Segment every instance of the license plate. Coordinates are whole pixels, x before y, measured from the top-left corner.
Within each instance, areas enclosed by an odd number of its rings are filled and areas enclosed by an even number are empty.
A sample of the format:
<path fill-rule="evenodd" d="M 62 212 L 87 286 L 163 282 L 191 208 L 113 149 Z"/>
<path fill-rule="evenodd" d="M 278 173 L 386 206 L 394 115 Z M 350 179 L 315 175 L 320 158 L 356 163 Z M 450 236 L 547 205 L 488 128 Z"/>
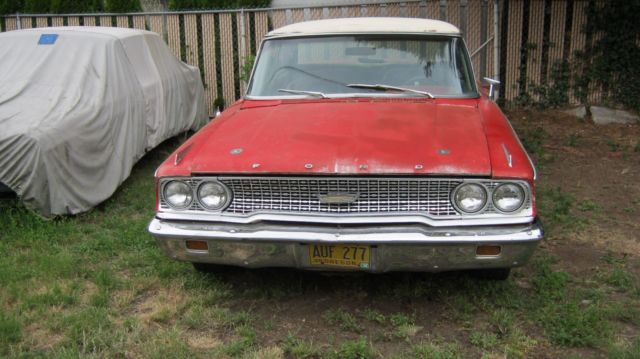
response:
<path fill-rule="evenodd" d="M 370 267 L 370 246 L 354 245 L 334 245 L 308 244 L 309 256 L 310 265 L 325 266 L 332 266 L 347 267 L 367 269 Z"/>

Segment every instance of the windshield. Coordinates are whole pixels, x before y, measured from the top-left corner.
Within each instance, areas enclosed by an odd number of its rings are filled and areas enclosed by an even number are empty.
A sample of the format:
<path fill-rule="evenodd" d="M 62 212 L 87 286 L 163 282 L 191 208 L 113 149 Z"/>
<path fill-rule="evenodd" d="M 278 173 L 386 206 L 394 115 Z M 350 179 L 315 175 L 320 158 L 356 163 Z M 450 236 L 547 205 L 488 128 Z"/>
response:
<path fill-rule="evenodd" d="M 364 95 L 420 96 L 439 97 L 477 97 L 473 76 L 467 53 L 461 39 L 457 37 L 415 36 L 350 35 L 340 36 L 287 38 L 266 40 L 263 44 L 247 94 L 252 97 L 289 97 L 293 96 L 322 97 Z"/>

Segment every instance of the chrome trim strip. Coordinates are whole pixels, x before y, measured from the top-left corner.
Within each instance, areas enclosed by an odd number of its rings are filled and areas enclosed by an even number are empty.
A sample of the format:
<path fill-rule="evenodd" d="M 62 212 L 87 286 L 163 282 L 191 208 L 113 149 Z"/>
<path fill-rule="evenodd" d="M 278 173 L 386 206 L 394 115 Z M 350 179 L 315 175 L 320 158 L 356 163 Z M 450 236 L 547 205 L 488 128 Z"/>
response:
<path fill-rule="evenodd" d="M 511 154 L 504 143 L 502 145 L 503 151 L 505 155 L 508 165 L 510 168 L 513 167 L 512 159 L 512 155 Z"/>
<path fill-rule="evenodd" d="M 264 221 L 293 222 L 321 223 L 326 224 L 385 224 L 414 223 L 427 225 L 433 227 L 500 225 L 531 223 L 535 218 L 529 216 L 498 216 L 491 218 L 481 218 L 431 219 L 423 214 L 415 213 L 400 215 L 353 215 L 343 214 L 338 216 L 328 215 L 303 215 L 291 213 L 257 213 L 253 215 L 243 217 L 209 213 L 190 213 L 158 212 L 155 217 L 165 220 L 198 221 L 221 222 L 227 223 L 248 224 Z"/>
<path fill-rule="evenodd" d="M 538 174 L 537 169 L 530 155 L 523 144 L 516 132 L 513 126 L 508 118 L 503 114 L 503 115 L 511 130 L 514 136 L 525 153 L 532 168 L 533 172 L 533 178 L 534 182 L 538 178 Z"/>

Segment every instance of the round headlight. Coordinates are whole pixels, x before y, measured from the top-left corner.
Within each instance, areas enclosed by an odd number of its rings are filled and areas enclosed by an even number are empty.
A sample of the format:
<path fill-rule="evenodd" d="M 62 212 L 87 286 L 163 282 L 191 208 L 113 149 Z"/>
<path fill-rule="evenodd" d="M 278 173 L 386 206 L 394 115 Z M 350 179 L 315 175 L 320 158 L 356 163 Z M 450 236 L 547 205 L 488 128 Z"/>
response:
<path fill-rule="evenodd" d="M 513 212 L 519 209 L 523 205 L 525 198 L 524 191 L 521 186 L 516 184 L 507 183 L 498 186 L 494 189 L 493 194 L 493 202 L 495 207 L 499 210 L 503 212 Z"/>
<path fill-rule="evenodd" d="M 193 193 L 191 187 L 186 183 L 182 181 L 174 180 L 166 184 L 163 191 L 163 196 L 165 200 L 169 206 L 175 209 L 183 209 L 188 207 L 192 203 L 193 197 Z"/>
<path fill-rule="evenodd" d="M 461 184 L 454 192 L 453 197 L 455 206 L 464 213 L 474 213 L 478 212 L 484 208 L 487 202 L 487 193 L 484 187 L 478 184 L 472 183 Z"/>
<path fill-rule="evenodd" d="M 198 199 L 200 203 L 205 209 L 212 210 L 221 210 L 229 203 L 230 199 L 230 192 L 225 186 L 218 182 L 203 182 L 198 188 L 197 195 L 198 193 Z"/>

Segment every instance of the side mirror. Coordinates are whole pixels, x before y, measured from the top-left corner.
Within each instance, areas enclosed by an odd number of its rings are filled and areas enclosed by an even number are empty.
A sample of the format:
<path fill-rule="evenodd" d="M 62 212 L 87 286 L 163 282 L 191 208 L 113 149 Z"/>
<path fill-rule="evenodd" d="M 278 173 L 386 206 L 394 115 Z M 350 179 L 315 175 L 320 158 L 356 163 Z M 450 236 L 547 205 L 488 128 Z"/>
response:
<path fill-rule="evenodd" d="M 491 78 L 485 77 L 482 79 L 487 83 L 489 84 L 489 93 L 488 95 L 490 99 L 494 100 L 494 93 L 495 95 L 494 87 L 498 87 L 500 85 L 500 81 Z"/>

